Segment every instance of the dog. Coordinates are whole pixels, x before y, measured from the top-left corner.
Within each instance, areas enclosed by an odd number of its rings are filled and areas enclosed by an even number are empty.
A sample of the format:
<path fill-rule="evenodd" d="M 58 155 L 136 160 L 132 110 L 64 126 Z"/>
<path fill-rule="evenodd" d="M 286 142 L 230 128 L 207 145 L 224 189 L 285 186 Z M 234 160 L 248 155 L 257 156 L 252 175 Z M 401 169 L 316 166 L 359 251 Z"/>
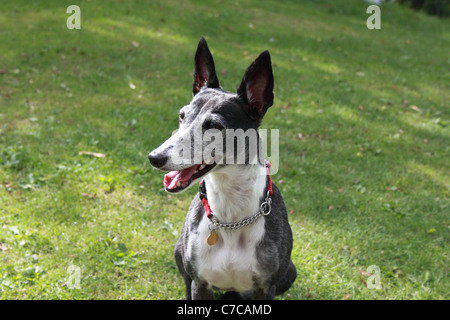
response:
<path fill-rule="evenodd" d="M 279 190 L 268 174 L 271 166 L 262 160 L 260 153 L 252 155 L 247 149 L 256 144 L 247 141 L 242 148 L 236 147 L 236 142 L 228 143 L 217 141 L 216 146 L 235 147 L 232 156 L 243 155 L 244 163 L 231 163 L 222 161 L 229 155 L 213 153 L 205 157 L 205 149 L 210 145 L 203 141 L 191 140 L 197 132 L 203 134 L 209 130 L 223 135 L 230 130 L 240 130 L 244 132 L 256 131 L 269 107 L 273 104 L 273 90 L 274 82 L 270 55 L 268 51 L 262 52 L 246 71 L 236 93 L 229 92 L 222 89 L 216 74 L 214 61 L 204 37 L 199 41 L 195 57 L 195 63 L 192 101 L 180 109 L 179 116 L 179 129 L 167 140 L 148 155 L 151 165 L 167 173 L 163 179 L 166 192 L 175 193 L 184 191 L 199 182 L 199 192 L 194 198 L 189 208 L 180 237 L 174 249 L 175 261 L 186 285 L 186 299 L 214 299 L 214 290 L 226 291 L 221 298 L 242 299 L 272 299 L 290 288 L 297 276 L 296 268 L 291 259 L 293 240 L 286 208 Z M 257 150 L 261 149 L 260 137 L 258 135 Z M 179 145 L 186 147 L 180 151 Z"/>

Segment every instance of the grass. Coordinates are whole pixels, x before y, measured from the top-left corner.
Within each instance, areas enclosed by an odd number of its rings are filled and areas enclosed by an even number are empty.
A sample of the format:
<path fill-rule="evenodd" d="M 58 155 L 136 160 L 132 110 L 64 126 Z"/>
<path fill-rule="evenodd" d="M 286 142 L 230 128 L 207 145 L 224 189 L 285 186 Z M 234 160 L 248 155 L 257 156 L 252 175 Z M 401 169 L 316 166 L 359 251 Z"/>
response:
<path fill-rule="evenodd" d="M 177 110 L 190 100 L 194 50 L 201 36 L 207 37 L 223 87 L 228 90 L 235 90 L 247 66 L 263 49 L 271 50 L 275 79 L 275 103 L 265 117 L 263 128 L 280 128 L 280 170 L 274 178 L 284 195 L 294 235 L 293 260 L 299 272 L 294 286 L 279 299 L 448 299 L 450 290 L 449 268 L 450 208 L 449 56 L 449 21 L 394 5 L 383 5 L 381 30 L 367 30 L 365 1 L 280 1 L 212 2 L 170 1 L 109 1 L 108 5 L 95 1 L 77 1 L 81 9 L 81 30 L 66 29 L 68 1 L 12 1 L 3 4 L 0 16 L 0 220 L 0 299 L 181 299 L 185 289 L 171 254 L 195 189 L 173 197 L 162 190 L 163 174 L 151 169 L 146 156 L 177 127 Z M 381 270 L 381 290 L 367 288 L 367 268 L 376 264 Z M 80 289 L 70 289 L 70 265 L 80 267 Z M 104 158 L 86 155 L 82 151 L 102 153 Z"/>

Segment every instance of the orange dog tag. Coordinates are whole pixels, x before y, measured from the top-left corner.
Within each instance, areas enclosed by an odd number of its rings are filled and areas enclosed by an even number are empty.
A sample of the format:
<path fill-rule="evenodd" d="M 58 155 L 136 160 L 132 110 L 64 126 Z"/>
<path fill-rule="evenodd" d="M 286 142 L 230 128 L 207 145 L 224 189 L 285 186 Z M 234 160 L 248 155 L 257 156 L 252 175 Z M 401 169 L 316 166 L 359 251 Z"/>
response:
<path fill-rule="evenodd" d="M 211 230 L 209 237 L 207 239 L 207 244 L 211 246 L 216 244 L 218 240 L 218 234 L 214 231 L 216 230 Z"/>

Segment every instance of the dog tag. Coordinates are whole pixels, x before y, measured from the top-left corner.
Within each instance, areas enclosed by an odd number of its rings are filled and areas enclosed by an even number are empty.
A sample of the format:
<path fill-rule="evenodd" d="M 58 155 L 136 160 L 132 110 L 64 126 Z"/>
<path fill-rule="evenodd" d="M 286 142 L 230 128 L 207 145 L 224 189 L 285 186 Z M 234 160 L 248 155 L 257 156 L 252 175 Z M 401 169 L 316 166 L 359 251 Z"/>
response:
<path fill-rule="evenodd" d="M 211 230 L 209 237 L 207 239 L 207 244 L 211 246 L 216 244 L 218 240 L 218 236 L 216 232 L 214 231 L 216 230 Z"/>

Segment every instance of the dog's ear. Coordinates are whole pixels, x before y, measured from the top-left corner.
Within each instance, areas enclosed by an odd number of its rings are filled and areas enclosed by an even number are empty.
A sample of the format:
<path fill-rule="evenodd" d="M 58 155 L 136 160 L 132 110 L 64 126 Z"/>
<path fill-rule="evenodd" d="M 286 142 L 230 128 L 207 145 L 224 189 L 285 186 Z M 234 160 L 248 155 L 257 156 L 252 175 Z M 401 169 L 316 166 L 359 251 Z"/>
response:
<path fill-rule="evenodd" d="M 244 100 L 247 110 L 247 114 L 253 119 L 261 121 L 268 108 L 272 106 L 274 97 L 273 92 L 274 82 L 270 55 L 267 50 L 260 54 L 256 60 L 248 67 L 240 84 L 237 90 L 237 93 L 240 98 Z"/>
<path fill-rule="evenodd" d="M 207 45 L 206 40 L 202 37 L 199 42 L 197 50 L 195 56 L 195 68 L 194 72 L 193 93 L 195 95 L 199 92 L 201 88 L 205 87 L 212 88 L 219 88 L 220 86 L 215 70 L 215 66 L 213 58 L 211 53 Z"/>

